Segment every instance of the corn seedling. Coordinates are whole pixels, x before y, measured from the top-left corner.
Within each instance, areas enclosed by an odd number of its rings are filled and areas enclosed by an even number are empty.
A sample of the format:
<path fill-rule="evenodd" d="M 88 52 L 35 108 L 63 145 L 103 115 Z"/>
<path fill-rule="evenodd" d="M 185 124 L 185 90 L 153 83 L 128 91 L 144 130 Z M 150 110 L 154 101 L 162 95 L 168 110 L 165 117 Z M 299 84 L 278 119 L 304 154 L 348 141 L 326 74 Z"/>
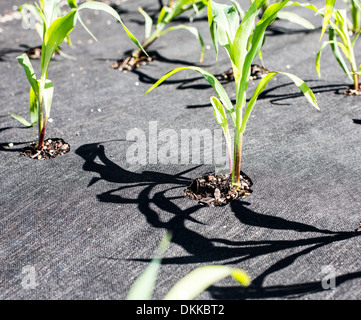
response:
<path fill-rule="evenodd" d="M 361 72 L 361 64 L 358 68 L 355 57 L 354 46 L 361 32 L 361 30 L 356 34 L 353 40 L 351 40 L 347 22 L 346 10 L 333 10 L 332 16 L 329 22 L 329 40 L 323 42 L 316 56 L 316 70 L 319 77 L 321 77 L 320 64 L 321 55 L 324 48 L 330 45 L 334 56 L 337 61 L 344 72 L 353 83 L 353 88 L 352 93 L 357 94 L 361 94 L 361 90 L 359 84 L 359 79 Z M 342 55 L 343 54 L 350 66 L 350 71 Z"/>
<path fill-rule="evenodd" d="M 144 18 L 145 20 L 145 30 L 144 39 L 142 43 L 143 48 L 146 50 L 160 37 L 171 31 L 182 29 L 187 30 L 197 38 L 201 46 L 200 62 L 203 62 L 205 48 L 203 39 L 198 30 L 192 26 L 181 24 L 168 27 L 169 23 L 185 12 L 192 10 L 196 13 L 199 13 L 202 9 L 206 8 L 208 0 L 177 0 L 173 1 L 169 1 L 168 5 L 163 5 L 155 24 L 151 17 L 141 8 L 138 9 Z M 131 57 L 129 57 L 120 62 L 115 63 L 112 67 L 117 69 L 130 70 L 137 66 L 144 56 L 142 50 L 138 49 L 132 52 Z"/>
<path fill-rule="evenodd" d="M 64 16 L 49 21 L 45 18 L 43 9 L 37 5 L 38 14 L 43 19 L 43 38 L 40 65 L 41 71 L 41 75 L 38 80 L 33 67 L 26 52 L 17 58 L 20 64 L 24 69 L 25 73 L 30 84 L 30 122 L 19 116 L 11 114 L 13 117 L 24 125 L 28 127 L 38 124 L 39 137 L 37 147 L 41 151 L 44 145 L 45 130 L 50 114 L 54 89 L 52 81 L 48 79 L 49 64 L 54 53 L 57 48 L 72 31 L 75 27 L 77 20 L 81 21 L 79 12 L 84 9 L 101 10 L 106 12 L 118 20 L 122 25 L 128 35 L 135 44 L 141 48 L 140 44 L 137 40 L 124 25 L 116 11 L 104 3 L 92 1 L 77 6 L 75 0 L 70 1 L 72 10 Z"/>
<path fill-rule="evenodd" d="M 304 81 L 292 74 L 283 72 L 270 72 L 259 82 L 252 96 L 247 105 L 246 93 L 248 88 L 252 62 L 258 55 L 263 43 L 266 29 L 277 17 L 279 11 L 288 4 L 289 0 L 284 0 L 278 3 L 270 5 L 265 11 L 260 20 L 255 27 L 255 20 L 266 0 L 255 0 L 250 6 L 245 14 L 241 23 L 239 23 L 239 17 L 236 9 L 232 6 L 218 4 L 213 1 L 209 1 L 208 6 L 208 14 L 209 26 L 215 49 L 217 54 L 219 45 L 223 46 L 226 50 L 230 59 L 235 77 L 236 99 L 236 103 L 235 108 L 223 87 L 214 75 L 201 68 L 192 66 L 178 68 L 171 71 L 166 74 L 155 83 L 147 92 L 149 92 L 159 85 L 170 76 L 182 70 L 188 69 L 193 70 L 202 74 L 215 90 L 218 97 L 211 97 L 211 102 L 216 120 L 222 128 L 224 132 L 229 150 L 231 150 L 230 142 L 231 140 L 228 127 L 228 122 L 224 108 L 226 109 L 230 116 L 235 130 L 234 134 L 233 163 L 231 153 L 229 151 L 229 159 L 230 169 L 232 173 L 232 185 L 236 187 L 240 186 L 240 178 L 243 135 L 245 131 L 247 122 L 259 96 L 263 91 L 269 82 L 277 73 L 289 77 L 302 92 L 310 103 L 318 109 L 317 101 L 313 93 Z M 302 5 L 293 1 L 291 5 Z"/>
<path fill-rule="evenodd" d="M 192 271 L 176 283 L 167 293 L 163 300 L 191 300 L 195 298 L 210 286 L 223 279 L 230 276 L 243 286 L 248 286 L 250 283 L 250 279 L 246 272 L 240 269 L 230 267 L 221 265 L 207 265 L 198 268 Z M 171 234 L 167 233 L 162 240 L 158 248 L 158 251 L 155 258 L 150 263 L 143 273 L 139 276 L 131 288 L 126 298 L 128 300 L 150 300 L 152 297 L 158 273 L 161 265 L 161 261 L 165 252 L 169 245 L 171 238 Z"/>

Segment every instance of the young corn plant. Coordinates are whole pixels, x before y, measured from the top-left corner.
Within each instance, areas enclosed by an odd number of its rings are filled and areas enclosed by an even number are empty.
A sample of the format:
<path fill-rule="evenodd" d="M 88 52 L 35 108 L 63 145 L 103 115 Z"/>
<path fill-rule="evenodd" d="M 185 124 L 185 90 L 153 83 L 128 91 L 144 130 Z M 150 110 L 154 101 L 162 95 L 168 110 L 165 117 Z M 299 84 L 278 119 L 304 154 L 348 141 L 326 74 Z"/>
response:
<path fill-rule="evenodd" d="M 178 281 L 167 293 L 163 300 L 191 300 L 195 298 L 210 286 L 223 279 L 230 276 L 236 280 L 241 285 L 247 287 L 250 283 L 250 279 L 246 272 L 240 269 L 230 267 L 221 265 L 205 265 L 194 270 Z M 158 248 L 158 251 L 155 257 L 144 271 L 137 279 L 128 293 L 126 300 L 150 300 L 152 296 L 163 256 L 170 243 L 171 236 L 168 232 L 163 238 Z"/>
<path fill-rule="evenodd" d="M 140 43 L 125 26 L 116 11 L 104 3 L 92 1 L 77 6 L 75 0 L 71 1 L 69 0 L 72 10 L 64 16 L 49 21 L 45 18 L 44 13 L 40 6 L 36 5 L 39 15 L 43 21 L 43 38 L 40 65 L 41 73 L 39 79 L 36 75 L 33 67 L 26 53 L 22 54 L 17 58 L 20 64 L 24 69 L 25 73 L 30 84 L 30 122 L 19 116 L 11 114 L 14 118 L 24 125 L 28 127 L 32 126 L 38 123 L 38 129 L 39 135 L 37 149 L 42 150 L 44 146 L 45 130 L 49 119 L 53 96 L 54 87 L 52 81 L 48 79 L 48 72 L 51 59 L 55 51 L 58 47 L 71 32 L 75 28 L 77 20 L 81 21 L 79 13 L 82 9 L 100 10 L 104 11 L 111 15 L 119 21 L 132 41 L 141 48 Z"/>
<path fill-rule="evenodd" d="M 205 48 L 203 39 L 199 32 L 195 27 L 182 24 L 169 27 L 169 23 L 185 12 L 192 10 L 198 14 L 202 9 L 206 8 L 208 0 L 170 0 L 167 5 L 163 6 L 155 23 L 153 21 L 151 17 L 141 8 L 138 9 L 145 19 L 145 30 L 144 39 L 141 46 L 146 50 L 159 38 L 169 32 L 174 30 L 185 29 L 195 36 L 198 40 L 201 46 L 200 62 L 203 62 Z M 133 69 L 138 66 L 140 62 L 145 59 L 142 49 L 138 49 L 132 52 L 131 56 L 121 61 L 117 62 L 112 65 L 112 68 L 128 71 Z"/>
<path fill-rule="evenodd" d="M 354 49 L 355 44 L 361 32 L 360 29 L 351 41 L 349 30 L 347 24 L 347 15 L 346 10 L 333 10 L 333 14 L 329 21 L 329 25 L 328 29 L 329 33 L 329 40 L 323 42 L 316 56 L 316 70 L 319 77 L 321 77 L 320 66 L 321 55 L 323 50 L 329 45 L 330 45 L 334 56 L 340 66 L 349 79 L 353 82 L 353 88 L 345 93 L 357 95 L 361 95 L 361 90 L 359 80 L 361 72 L 361 65 L 357 66 Z M 350 69 L 348 67 L 343 55 L 349 63 Z"/>
<path fill-rule="evenodd" d="M 232 187 L 240 187 L 240 179 L 243 137 L 251 113 L 254 108 L 258 98 L 272 78 L 277 74 L 284 75 L 290 78 L 314 107 L 318 109 L 318 105 L 314 94 L 304 81 L 292 74 L 284 72 L 270 72 L 259 82 L 248 103 L 246 95 L 250 77 L 251 65 L 253 61 L 258 55 L 263 43 L 266 29 L 277 17 L 279 11 L 290 2 L 286 0 L 271 5 L 266 9 L 259 22 L 255 25 L 255 20 L 266 0 L 255 0 L 247 10 L 241 23 L 239 23 L 239 17 L 235 7 L 216 3 L 210 0 L 208 4 L 208 14 L 209 28 L 216 52 L 218 55 L 218 45 L 224 46 L 230 59 L 235 77 L 236 103 L 234 107 L 224 88 L 214 75 L 203 69 L 195 66 L 177 68 L 167 73 L 154 84 L 146 93 L 151 91 L 172 75 L 182 70 L 189 69 L 201 73 L 218 94 L 210 98 L 216 120 L 223 130 L 225 135 L 229 150 L 231 150 L 228 123 L 225 110 L 229 113 L 234 128 L 234 136 L 233 159 L 229 151 L 230 170 L 232 174 Z M 302 5 L 293 1 L 292 5 Z"/>

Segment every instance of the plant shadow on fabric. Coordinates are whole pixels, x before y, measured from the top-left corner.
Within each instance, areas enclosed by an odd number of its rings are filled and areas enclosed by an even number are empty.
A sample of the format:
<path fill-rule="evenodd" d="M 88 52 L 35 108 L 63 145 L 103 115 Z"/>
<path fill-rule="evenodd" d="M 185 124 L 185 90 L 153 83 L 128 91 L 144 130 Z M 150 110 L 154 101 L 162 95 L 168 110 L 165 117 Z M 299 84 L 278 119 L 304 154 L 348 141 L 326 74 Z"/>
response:
<path fill-rule="evenodd" d="M 198 224 L 201 229 L 203 223 L 192 217 L 192 214 L 205 207 L 195 204 L 183 209 L 174 203 L 174 200 L 181 198 L 181 189 L 179 192 L 180 196 L 167 196 L 169 190 L 184 188 L 190 183 L 190 179 L 184 176 L 195 168 L 171 175 L 153 171 L 144 171 L 140 173 L 134 173 L 121 167 L 106 156 L 104 146 L 99 143 L 81 145 L 75 153 L 84 159 L 83 170 L 96 173 L 98 176 L 92 178 L 88 187 L 101 180 L 119 184 L 120 186 L 97 195 L 98 201 L 118 204 L 137 204 L 140 213 L 144 216 L 151 227 L 172 232 L 172 242 L 183 248 L 189 255 L 180 257 L 163 258 L 162 264 L 220 263 L 234 265 L 250 259 L 283 251 L 289 249 L 299 250 L 269 266 L 267 270 L 253 280 L 251 286 L 247 289 L 236 287 L 229 287 L 223 288 L 212 286 L 209 290 L 216 299 L 235 298 L 254 298 L 281 297 L 304 294 L 323 290 L 320 282 L 301 283 L 288 286 L 281 285 L 265 287 L 263 281 L 265 277 L 289 266 L 299 257 L 308 254 L 314 250 L 333 243 L 359 236 L 360 232 L 341 232 L 319 229 L 311 225 L 255 212 L 247 208 L 248 203 L 243 201 L 235 201 L 231 203 L 231 209 L 241 224 L 258 228 L 264 228 L 276 230 L 319 233 L 320 235 L 307 238 L 284 240 L 255 240 L 235 241 L 223 238 L 208 238 L 197 232 L 187 227 L 189 221 Z M 142 188 L 136 198 L 124 198 L 121 192 L 131 188 Z M 361 272 L 357 272 L 339 276 L 338 283 L 352 279 L 361 277 Z M 135 261 L 149 262 L 151 257 L 134 259 Z M 208 208 L 207 215 L 220 208 Z M 101 257 L 107 259 L 119 259 L 116 257 Z M 172 215 L 166 222 L 164 217 Z M 159 211 L 167 214 L 161 217 Z M 159 192 L 160 185 L 164 186 Z"/>

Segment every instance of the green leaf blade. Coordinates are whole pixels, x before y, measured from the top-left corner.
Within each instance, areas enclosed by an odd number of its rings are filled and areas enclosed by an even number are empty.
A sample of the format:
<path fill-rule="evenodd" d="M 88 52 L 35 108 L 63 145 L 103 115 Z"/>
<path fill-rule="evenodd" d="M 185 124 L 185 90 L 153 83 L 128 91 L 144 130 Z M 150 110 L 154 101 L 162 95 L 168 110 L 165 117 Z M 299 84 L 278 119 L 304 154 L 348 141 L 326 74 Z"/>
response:
<path fill-rule="evenodd" d="M 210 286 L 227 277 L 232 276 L 236 280 L 243 286 L 248 286 L 250 282 L 249 276 L 243 271 L 239 269 L 235 269 L 227 266 L 217 265 L 210 265 L 197 268 L 180 280 L 173 286 L 163 300 L 191 300 L 198 296 L 202 292 Z"/>
<path fill-rule="evenodd" d="M 322 29 L 321 33 L 320 40 L 322 39 L 325 32 L 327 28 L 330 23 L 334 8 L 336 0 L 326 0 L 325 10 L 323 22 Z"/>
<path fill-rule="evenodd" d="M 37 94 L 39 90 L 38 81 L 33 67 L 27 54 L 25 53 L 17 57 L 17 59 L 20 64 L 23 68 L 30 84 L 35 93 Z"/>
<path fill-rule="evenodd" d="M 150 300 L 153 292 L 156 280 L 161 264 L 161 260 L 164 254 L 168 247 L 171 240 L 171 234 L 167 233 L 163 238 L 158 248 L 158 252 L 155 257 L 141 275 L 137 279 L 134 283 L 127 295 L 126 300 Z"/>
<path fill-rule="evenodd" d="M 26 120 L 22 117 L 12 113 L 9 114 L 16 120 L 26 127 L 28 127 L 28 128 L 33 126 L 33 124 L 32 124 Z"/>
<path fill-rule="evenodd" d="M 119 15 L 113 8 L 106 4 L 101 2 L 94 1 L 90 1 L 88 2 L 82 3 L 78 8 L 78 10 L 88 9 L 95 10 L 103 11 L 111 15 L 112 16 L 120 23 L 130 39 L 136 44 L 138 48 L 142 50 L 147 57 L 148 55 L 144 49 L 141 44 L 125 25 L 121 19 Z"/>
<path fill-rule="evenodd" d="M 76 22 L 76 17 L 77 11 L 73 9 L 73 10 L 63 17 L 55 19 L 48 29 L 46 30 L 44 38 L 41 59 L 41 65 L 42 73 L 41 77 L 43 80 L 47 78 L 49 64 L 52 57 L 55 51 L 58 47 L 70 33 L 74 29 Z"/>

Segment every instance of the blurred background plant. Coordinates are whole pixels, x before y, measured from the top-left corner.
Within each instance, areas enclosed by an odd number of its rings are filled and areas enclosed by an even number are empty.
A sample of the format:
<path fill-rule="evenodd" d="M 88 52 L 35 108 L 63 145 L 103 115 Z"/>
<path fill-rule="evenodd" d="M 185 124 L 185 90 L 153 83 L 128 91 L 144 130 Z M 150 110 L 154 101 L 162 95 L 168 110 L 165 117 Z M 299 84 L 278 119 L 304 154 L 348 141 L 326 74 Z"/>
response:
<path fill-rule="evenodd" d="M 192 271 L 181 279 L 168 291 L 163 300 L 190 300 L 195 299 L 198 295 L 204 291 L 210 286 L 223 279 L 230 276 L 243 286 L 249 286 L 251 281 L 247 273 L 240 269 L 230 267 L 221 265 L 207 265 L 198 268 Z M 126 300 L 150 300 L 153 294 L 162 259 L 171 241 L 171 234 L 167 232 L 160 243 L 155 256 L 147 267 L 134 283 L 127 295 Z"/>

